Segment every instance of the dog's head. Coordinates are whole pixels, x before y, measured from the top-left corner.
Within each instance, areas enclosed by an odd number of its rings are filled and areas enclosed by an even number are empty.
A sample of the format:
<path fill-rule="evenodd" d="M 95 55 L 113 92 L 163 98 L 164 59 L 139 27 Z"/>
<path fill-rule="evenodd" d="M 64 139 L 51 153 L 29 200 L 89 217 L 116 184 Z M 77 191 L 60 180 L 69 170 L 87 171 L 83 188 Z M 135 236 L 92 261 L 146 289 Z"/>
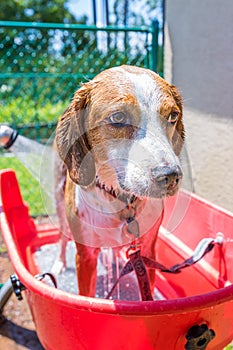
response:
<path fill-rule="evenodd" d="M 182 120 L 182 100 L 177 88 L 169 84 L 155 73 L 147 69 L 130 66 L 120 66 L 103 71 L 92 80 L 84 84 L 75 94 L 71 104 L 60 119 L 57 127 L 56 140 L 59 154 L 67 166 L 71 179 L 80 186 L 88 186 L 97 182 L 101 187 L 105 187 L 117 194 L 122 191 L 127 194 L 139 196 L 161 197 L 176 194 L 182 177 L 182 173 L 178 158 L 181 151 L 184 139 L 184 130 Z"/>

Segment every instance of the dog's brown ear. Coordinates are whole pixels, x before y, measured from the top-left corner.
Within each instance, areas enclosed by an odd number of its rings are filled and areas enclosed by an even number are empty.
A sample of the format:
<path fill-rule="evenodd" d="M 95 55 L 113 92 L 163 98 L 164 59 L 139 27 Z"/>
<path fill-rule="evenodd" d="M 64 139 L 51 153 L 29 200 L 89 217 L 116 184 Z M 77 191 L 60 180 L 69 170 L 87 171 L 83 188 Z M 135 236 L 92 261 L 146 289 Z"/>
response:
<path fill-rule="evenodd" d="M 178 155 L 179 155 L 182 149 L 184 142 L 185 136 L 185 132 L 183 122 L 183 118 L 182 120 L 183 114 L 183 105 L 182 98 L 179 91 L 178 90 L 175 86 L 171 86 L 171 91 L 173 96 L 180 111 L 181 112 L 178 120 L 176 126 L 176 130 L 173 136 L 172 141 L 174 150 L 177 156 Z"/>
<path fill-rule="evenodd" d="M 56 141 L 58 152 L 68 169 L 71 179 L 77 184 L 81 186 L 87 186 L 91 184 L 95 177 L 95 165 L 91 150 L 88 144 L 87 135 L 87 130 L 85 130 L 85 121 L 88 116 L 88 104 L 91 87 L 91 83 L 86 83 L 76 92 L 70 105 L 60 119 L 57 126 L 56 133 Z"/>

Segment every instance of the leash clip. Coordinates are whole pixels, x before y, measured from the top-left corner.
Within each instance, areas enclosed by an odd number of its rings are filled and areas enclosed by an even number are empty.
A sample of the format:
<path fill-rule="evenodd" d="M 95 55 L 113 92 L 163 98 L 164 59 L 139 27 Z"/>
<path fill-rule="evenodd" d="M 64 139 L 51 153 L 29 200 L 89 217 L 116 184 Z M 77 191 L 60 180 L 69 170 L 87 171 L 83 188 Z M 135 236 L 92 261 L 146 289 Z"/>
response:
<path fill-rule="evenodd" d="M 134 242 L 133 240 L 130 246 L 127 250 L 125 254 L 126 254 L 126 258 L 129 259 L 131 255 L 136 253 L 139 252 L 140 252 L 140 250 L 141 244 L 137 242 L 136 241 L 135 239 Z"/>

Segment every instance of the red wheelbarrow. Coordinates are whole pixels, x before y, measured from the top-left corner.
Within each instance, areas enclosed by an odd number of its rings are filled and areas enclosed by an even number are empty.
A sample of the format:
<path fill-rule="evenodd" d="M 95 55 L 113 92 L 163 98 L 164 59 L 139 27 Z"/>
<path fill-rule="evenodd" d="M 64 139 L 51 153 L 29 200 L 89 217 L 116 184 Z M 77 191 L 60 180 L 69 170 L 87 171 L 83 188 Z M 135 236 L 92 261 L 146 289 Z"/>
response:
<path fill-rule="evenodd" d="M 53 225 L 36 225 L 29 215 L 27 206 L 23 201 L 15 174 L 12 170 L 5 170 L 0 172 L 0 207 L 1 229 L 15 273 L 16 294 L 20 297 L 25 293 L 34 321 L 39 339 L 46 350 L 73 350 L 77 349 L 94 350 L 108 349 L 113 350 L 125 349 L 144 350 L 171 350 L 194 349 L 222 350 L 233 338 L 233 235 L 233 215 L 193 195 L 189 199 L 188 207 L 183 219 L 172 232 L 169 232 L 169 215 L 174 208 L 174 198 L 168 199 L 166 206 L 166 213 L 157 244 L 158 261 L 167 266 L 179 263 L 192 255 L 199 241 L 205 238 L 214 238 L 221 235 L 221 244 L 217 244 L 202 260 L 176 274 L 159 271 L 156 275 L 156 283 L 158 290 L 162 292 L 165 300 L 143 301 L 109 300 L 98 298 L 89 298 L 59 290 L 36 278 L 41 272 L 35 260 L 35 253 L 42 245 L 56 243 L 59 239 L 59 231 Z M 181 193 L 183 200 L 187 200 L 187 194 Z"/>

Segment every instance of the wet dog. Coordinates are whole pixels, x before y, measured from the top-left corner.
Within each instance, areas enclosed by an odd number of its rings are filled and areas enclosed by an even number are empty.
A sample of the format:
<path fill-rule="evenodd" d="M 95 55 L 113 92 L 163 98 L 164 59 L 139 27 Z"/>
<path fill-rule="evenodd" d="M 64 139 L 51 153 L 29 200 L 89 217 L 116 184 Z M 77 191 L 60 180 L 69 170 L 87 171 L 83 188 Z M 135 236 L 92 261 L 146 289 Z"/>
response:
<path fill-rule="evenodd" d="M 64 164 L 61 180 L 63 184 L 57 192 L 60 199 L 60 219 L 67 217 L 67 223 L 62 230 L 70 230 L 76 242 L 77 249 L 76 268 L 80 295 L 95 296 L 97 259 L 101 247 L 118 248 L 131 243 L 136 232 L 130 232 L 129 223 L 133 221 L 138 223 L 140 232 L 140 241 L 142 255 L 155 259 L 155 245 L 158 232 L 163 216 L 163 199 L 167 196 L 172 196 L 177 193 L 182 179 L 182 171 L 178 157 L 182 149 L 184 138 L 184 129 L 182 119 L 182 100 L 177 88 L 169 84 L 155 73 L 147 69 L 131 66 L 120 66 L 103 71 L 92 80 L 83 84 L 75 94 L 70 105 L 58 122 L 56 133 L 56 142 L 58 153 Z M 154 271 L 149 273 L 151 289 L 154 285 Z"/>

